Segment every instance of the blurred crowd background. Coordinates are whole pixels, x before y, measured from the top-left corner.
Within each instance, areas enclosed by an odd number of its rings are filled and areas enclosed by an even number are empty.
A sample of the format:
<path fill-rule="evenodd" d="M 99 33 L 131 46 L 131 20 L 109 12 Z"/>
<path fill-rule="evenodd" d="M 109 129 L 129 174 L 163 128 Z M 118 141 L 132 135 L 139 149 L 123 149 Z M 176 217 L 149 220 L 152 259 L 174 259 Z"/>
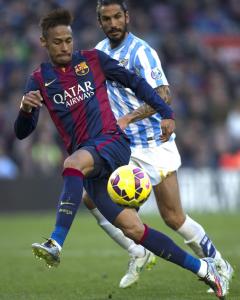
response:
<path fill-rule="evenodd" d="M 130 30 L 141 38 L 145 39 L 158 53 L 171 88 L 173 99 L 173 107 L 176 113 L 177 137 L 176 141 L 182 157 L 182 163 L 184 167 L 200 168 L 204 167 L 234 169 L 240 169 L 240 34 L 240 0 L 170 0 L 166 1 L 142 0 L 129 0 L 129 5 L 131 20 Z M 32 136 L 20 142 L 14 138 L 13 126 L 19 107 L 27 77 L 40 62 L 46 59 L 45 51 L 40 47 L 39 40 L 40 31 L 38 25 L 40 17 L 52 8 L 63 6 L 71 10 L 75 17 L 74 25 L 75 47 L 85 49 L 92 48 L 104 37 L 96 22 L 96 1 L 92 0 L 45 1 L 29 0 L 0 0 L 0 159 L 0 178 L 14 178 L 20 176 L 32 176 L 36 174 L 53 175 L 60 169 L 65 155 L 57 134 L 45 109 L 41 112 L 38 128 Z"/>

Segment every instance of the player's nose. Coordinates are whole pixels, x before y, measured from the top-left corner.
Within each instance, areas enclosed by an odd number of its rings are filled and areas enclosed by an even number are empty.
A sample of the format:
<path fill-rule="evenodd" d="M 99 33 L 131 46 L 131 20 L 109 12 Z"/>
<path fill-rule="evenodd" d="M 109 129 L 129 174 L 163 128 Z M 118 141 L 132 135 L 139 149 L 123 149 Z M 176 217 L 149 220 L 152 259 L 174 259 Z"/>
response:
<path fill-rule="evenodd" d="M 111 28 L 113 29 L 117 29 L 117 27 L 118 21 L 116 19 L 112 18 L 110 21 Z"/>
<path fill-rule="evenodd" d="M 63 52 L 67 52 L 68 50 L 68 44 L 67 43 L 63 43 L 61 49 Z"/>

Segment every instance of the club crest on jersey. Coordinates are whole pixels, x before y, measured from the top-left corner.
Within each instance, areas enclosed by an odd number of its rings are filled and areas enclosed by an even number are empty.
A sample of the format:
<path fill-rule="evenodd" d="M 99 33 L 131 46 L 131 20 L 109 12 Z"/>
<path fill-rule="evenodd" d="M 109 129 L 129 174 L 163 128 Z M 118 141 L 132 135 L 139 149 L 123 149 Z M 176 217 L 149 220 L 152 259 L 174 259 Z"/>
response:
<path fill-rule="evenodd" d="M 89 72 L 89 68 L 85 61 L 78 64 L 79 65 L 74 66 L 75 72 L 78 76 L 83 76 L 87 74 Z"/>
<path fill-rule="evenodd" d="M 128 63 L 128 59 L 124 59 L 126 58 L 119 60 L 119 65 L 125 67 L 126 67 Z"/>
<path fill-rule="evenodd" d="M 151 73 L 151 77 L 156 80 L 159 80 L 162 76 L 161 70 L 157 67 L 153 69 Z"/>

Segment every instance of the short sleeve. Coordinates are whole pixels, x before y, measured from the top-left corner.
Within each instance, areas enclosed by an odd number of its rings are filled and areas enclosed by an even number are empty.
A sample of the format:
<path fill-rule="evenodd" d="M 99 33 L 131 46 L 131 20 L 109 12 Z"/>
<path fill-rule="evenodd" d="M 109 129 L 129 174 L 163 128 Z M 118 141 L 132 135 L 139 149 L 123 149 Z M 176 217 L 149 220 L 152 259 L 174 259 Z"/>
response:
<path fill-rule="evenodd" d="M 162 85 L 168 85 L 168 82 L 165 75 L 159 58 L 155 50 L 149 47 L 141 46 L 138 50 L 136 54 L 134 64 L 134 68 L 136 73 L 143 78 L 154 88 L 155 88 Z"/>

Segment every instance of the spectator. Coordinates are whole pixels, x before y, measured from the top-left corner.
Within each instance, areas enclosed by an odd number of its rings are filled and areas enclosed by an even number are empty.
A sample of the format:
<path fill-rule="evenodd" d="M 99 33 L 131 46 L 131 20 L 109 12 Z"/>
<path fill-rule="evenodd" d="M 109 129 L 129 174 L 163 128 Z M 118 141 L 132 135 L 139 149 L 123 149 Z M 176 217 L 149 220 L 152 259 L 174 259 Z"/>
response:
<path fill-rule="evenodd" d="M 16 178 L 19 172 L 18 168 L 14 161 L 7 155 L 6 149 L 6 145 L 3 139 L 0 139 L 0 178 L 3 179 L 12 179 Z"/>
<path fill-rule="evenodd" d="M 240 41 L 238 37 L 240 30 L 239 22 L 240 8 L 238 0 L 224 1 L 187 1 L 131 0 L 130 5 L 134 7 L 134 22 L 131 29 L 157 49 L 173 92 L 173 107 L 176 112 L 177 122 L 177 143 L 182 154 L 183 166 L 202 167 L 210 166 L 219 167 L 219 157 L 224 153 L 229 153 L 240 146 L 239 133 L 239 108 L 233 104 L 239 99 Z M 22 175 L 31 176 L 34 171 L 33 165 L 41 172 L 42 165 L 38 162 L 40 149 L 42 145 L 37 134 L 19 147 L 18 143 L 13 139 L 10 120 L 15 118 L 16 107 L 20 104 L 15 102 L 15 95 L 22 92 L 25 80 L 24 75 L 30 72 L 43 59 L 45 54 L 38 45 L 36 20 L 45 12 L 60 5 L 64 6 L 76 13 L 74 27 L 74 32 L 77 43 L 75 47 L 86 48 L 92 48 L 102 37 L 102 33 L 96 28 L 95 1 L 80 0 L 44 0 L 0 1 L 0 31 L 1 35 L 0 50 L 0 126 L 1 137 L 6 141 L 6 152 L 11 162 L 16 161 Z M 219 37 L 226 43 L 228 36 L 232 37 L 233 42 L 239 46 L 233 44 L 230 52 L 224 48 L 220 49 L 213 42 Z M 51 130 L 48 143 L 53 149 L 57 141 L 55 133 Z M 50 126 L 44 112 L 39 121 L 39 126 Z M 33 145 L 34 155 L 27 159 L 25 153 Z M 53 164 L 53 170 L 61 159 L 59 153 Z M 48 173 L 47 168 L 42 172 Z M 192 140 L 196 141 L 193 146 Z"/>

